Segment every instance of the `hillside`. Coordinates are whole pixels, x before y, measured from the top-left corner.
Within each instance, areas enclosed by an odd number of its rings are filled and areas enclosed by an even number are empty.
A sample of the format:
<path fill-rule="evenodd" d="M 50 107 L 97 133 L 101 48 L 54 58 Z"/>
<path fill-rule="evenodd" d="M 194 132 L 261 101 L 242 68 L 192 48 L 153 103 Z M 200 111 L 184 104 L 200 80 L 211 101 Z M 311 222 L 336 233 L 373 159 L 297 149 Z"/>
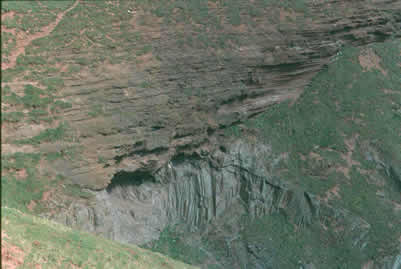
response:
<path fill-rule="evenodd" d="M 101 1 L 1 1 L 2 41 L 1 121 L 2 135 L 2 223 L 6 247 L 13 251 L 11 260 L 29 268 L 51 260 L 49 267 L 135 268 L 137 262 L 150 267 L 177 266 L 174 261 L 156 252 L 201 268 L 325 268 L 400 269 L 401 263 L 401 0 L 276 0 L 235 0 Z M 54 232 L 58 237 L 42 237 Z"/>
<path fill-rule="evenodd" d="M 144 268 L 169 268 L 176 269 L 195 268 L 162 255 L 131 245 L 125 245 L 105 239 L 100 236 L 96 236 L 86 233 L 73 230 L 64 226 L 45 219 L 36 217 L 11 208 L 2 207 L 2 219 L 1 224 L 2 230 L 1 234 L 2 268 Z"/>

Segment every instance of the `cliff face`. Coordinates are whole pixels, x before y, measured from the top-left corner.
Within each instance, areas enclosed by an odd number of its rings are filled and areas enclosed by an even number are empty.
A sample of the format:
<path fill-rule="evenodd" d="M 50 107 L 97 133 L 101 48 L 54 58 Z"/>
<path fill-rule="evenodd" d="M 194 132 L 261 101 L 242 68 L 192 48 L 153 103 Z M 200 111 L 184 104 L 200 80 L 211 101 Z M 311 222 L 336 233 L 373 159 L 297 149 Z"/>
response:
<path fill-rule="evenodd" d="M 254 3 L 237 3 L 237 8 L 244 11 L 238 23 L 232 26 L 224 12 L 228 8 L 221 3 L 208 5 L 208 15 L 205 19 L 186 24 L 157 17 L 143 26 L 136 22 L 144 11 L 138 10 L 129 22 L 134 29 L 141 32 L 152 47 L 151 52 L 138 57 L 143 62 L 135 65 L 129 63 L 92 71 L 79 79 L 67 80 L 61 93 L 63 98 L 73 104 L 72 108 L 65 110 L 64 117 L 71 125 L 75 142 L 68 146 L 83 145 L 81 154 L 84 160 L 65 161 L 56 168 L 71 181 L 82 186 L 97 190 L 106 188 L 117 171 L 144 171 L 152 173 L 167 163 L 169 159 L 181 152 L 192 152 L 204 147 L 206 151 L 212 143 L 215 131 L 243 120 L 267 109 L 269 105 L 290 99 L 295 100 L 303 88 L 318 71 L 334 57 L 341 47 L 346 44 L 358 46 L 384 40 L 390 36 L 400 35 L 400 1 L 351 2 L 335 1 L 310 1 L 300 10 L 267 5 L 262 0 Z M 190 16 L 197 10 L 189 10 L 184 6 L 184 13 Z M 98 156 L 104 159 L 107 165 L 99 165 Z"/>
<path fill-rule="evenodd" d="M 305 193 L 290 186 L 285 186 L 283 181 L 273 177 L 275 166 L 283 156 L 272 157 L 271 149 L 262 145 L 249 145 L 237 141 L 226 154 L 219 151 L 212 155 L 203 159 L 185 160 L 173 160 L 151 177 L 152 182 L 144 182 L 132 183 L 134 179 L 142 180 L 145 175 L 127 173 L 123 176 L 115 178 L 108 189 L 96 193 L 94 207 L 73 205 L 70 212 L 66 212 L 63 222 L 91 231 L 98 232 L 118 241 L 129 243 L 142 244 L 158 238 L 161 231 L 169 225 L 185 222 L 190 230 L 205 229 L 207 224 L 219 218 L 230 208 L 237 205 L 252 218 L 263 216 L 282 209 L 295 218 L 298 224 L 311 224 L 312 218 L 319 216 L 319 203 L 311 194 Z"/>
<path fill-rule="evenodd" d="M 40 115 L 29 122 L 10 118 L 2 127 L 5 160 L 6 184 L 29 189 L 39 181 L 47 183 L 50 189 L 38 195 L 34 190 L 26 197 L 8 195 L 7 199 L 31 210 L 36 206 L 42 215 L 73 227 L 93 232 L 121 242 L 140 244 L 207 268 L 346 268 L 391 269 L 400 268 L 400 196 L 401 162 L 399 72 L 401 49 L 395 40 L 401 36 L 401 1 L 277 1 L 255 0 L 248 1 L 170 1 L 166 4 L 152 1 L 132 2 L 78 2 L 59 18 L 66 17 L 47 38 L 30 38 L 23 57 L 10 60 L 4 70 L 7 89 L 3 108 L 11 118 L 19 108 L 25 117 Z M 40 57 L 47 57 L 52 68 L 42 69 Z M 391 40 L 390 47 L 369 46 Z M 42 119 L 41 113 L 54 115 L 54 121 Z M 63 76 L 62 84 L 52 79 L 59 74 Z M 87 18 L 102 16 L 102 23 Z M 46 106 L 53 101 L 60 107 Z M 36 82 L 41 75 L 47 78 Z"/>

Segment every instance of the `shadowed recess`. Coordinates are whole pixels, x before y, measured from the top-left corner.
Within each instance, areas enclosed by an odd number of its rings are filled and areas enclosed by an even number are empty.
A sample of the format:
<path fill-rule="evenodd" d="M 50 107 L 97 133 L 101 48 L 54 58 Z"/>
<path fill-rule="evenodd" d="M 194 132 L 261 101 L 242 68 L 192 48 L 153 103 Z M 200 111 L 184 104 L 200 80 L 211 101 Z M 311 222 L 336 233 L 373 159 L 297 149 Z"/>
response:
<path fill-rule="evenodd" d="M 107 192 L 111 192 L 115 187 L 120 186 L 122 187 L 132 185 L 138 186 L 146 182 L 154 182 L 154 176 L 147 172 L 139 171 L 132 172 L 122 171 L 118 171 L 113 177 L 110 184 L 109 184 L 107 188 Z"/>

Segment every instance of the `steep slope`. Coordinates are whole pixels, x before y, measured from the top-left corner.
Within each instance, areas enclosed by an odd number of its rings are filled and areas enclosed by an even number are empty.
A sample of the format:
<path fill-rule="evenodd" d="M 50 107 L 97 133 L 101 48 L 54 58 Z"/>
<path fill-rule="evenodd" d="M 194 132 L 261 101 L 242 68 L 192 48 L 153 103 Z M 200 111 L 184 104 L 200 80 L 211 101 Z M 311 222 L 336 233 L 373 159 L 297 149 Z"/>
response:
<path fill-rule="evenodd" d="M 232 1 L 228 4 L 223 1 L 194 1 L 172 1 L 165 5 L 151 1 L 131 2 L 81 2 L 65 13 L 61 21 L 48 36 L 32 40 L 17 60 L 16 66 L 4 65 L 3 86 L 10 86 L 17 95 L 7 98 L 5 102 L 13 105 L 13 110 L 34 109 L 31 114 L 35 123 L 34 129 L 28 131 L 24 120 L 17 120 L 18 124 L 3 127 L 3 144 L 7 144 L 7 152 L 12 152 L 15 144 L 45 144 L 34 146 L 42 152 L 55 153 L 75 151 L 81 158 L 66 158 L 53 164 L 59 174 L 76 184 L 93 189 L 105 189 L 117 171 L 144 171 L 153 173 L 178 153 L 195 151 L 214 144 L 212 134 L 218 129 L 223 128 L 264 110 L 271 104 L 298 96 L 300 91 L 344 44 L 361 45 L 400 35 L 400 1 L 310 1 L 298 1 L 294 4 L 290 1 Z M 27 16 L 18 14 L 5 21 L 5 31 Z M 57 129 L 60 137 L 37 137 L 45 128 Z M 51 111 L 45 112 L 52 100 L 58 101 Z M 31 92 L 40 92 L 41 99 Z M 11 58 L 15 49 L 10 48 Z M 59 120 L 53 120 L 57 113 Z"/>
<path fill-rule="evenodd" d="M 35 213 L 77 228 L 98 233 L 118 241 L 143 244 L 191 263 L 213 268 L 293 268 L 297 266 L 331 268 L 389 268 L 398 266 L 399 211 L 400 137 L 399 102 L 401 1 L 267 1 L 152 1 L 64 1 L 8 2 L 2 6 L 2 100 L 2 204 Z M 325 240 L 323 246 L 316 235 Z M 328 252 L 318 252 L 327 247 Z"/>
<path fill-rule="evenodd" d="M 295 103 L 286 102 L 278 105 L 238 126 L 229 127 L 219 139 L 220 148 L 211 153 L 178 156 L 153 175 L 142 173 L 119 173 L 106 190 L 94 192 L 93 204 L 89 206 L 78 202 L 71 205 L 69 210 L 58 216 L 60 222 L 102 234 L 119 241 L 139 244 L 157 239 L 161 230 L 160 240 L 150 242 L 147 246 L 187 262 L 213 268 L 294 268 L 299 264 L 312 264 L 318 268 L 363 268 L 395 268 L 399 266 L 401 238 L 400 156 L 401 120 L 399 115 L 401 90 L 400 77 L 401 49 L 399 39 L 359 49 L 349 47 L 343 49 L 336 60 L 318 74 Z"/>

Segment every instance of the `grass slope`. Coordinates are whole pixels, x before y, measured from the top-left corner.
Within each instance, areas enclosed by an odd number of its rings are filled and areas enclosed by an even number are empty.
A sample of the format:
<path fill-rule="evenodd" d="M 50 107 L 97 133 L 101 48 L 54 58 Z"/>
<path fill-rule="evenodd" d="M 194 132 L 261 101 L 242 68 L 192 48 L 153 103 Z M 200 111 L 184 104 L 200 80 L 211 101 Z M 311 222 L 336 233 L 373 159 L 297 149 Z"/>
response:
<path fill-rule="evenodd" d="M 139 268 L 171 268 L 175 269 L 196 268 L 174 260 L 160 254 L 156 253 L 131 245 L 124 245 L 99 237 L 86 233 L 75 231 L 59 224 L 27 214 L 15 209 L 2 207 L 2 217 L 1 221 L 2 227 L 2 261 L 4 268 L 17 268 L 11 266 L 16 266 L 19 268 Z"/>
<path fill-rule="evenodd" d="M 289 159 L 281 164 L 279 176 L 308 191 L 318 195 L 332 206 L 349 210 L 354 215 L 360 217 L 370 224 L 369 243 L 364 251 L 365 257 L 352 246 L 349 239 L 339 240 L 336 232 L 331 231 L 332 240 L 327 234 L 327 241 L 323 244 L 319 237 L 315 240 L 312 235 L 307 237 L 289 231 L 282 222 L 273 218 L 267 218 L 249 226 L 246 232 L 249 236 L 256 238 L 265 233 L 279 235 L 287 243 L 280 253 L 286 257 L 292 257 L 294 263 L 289 260 L 280 266 L 296 266 L 296 260 L 306 256 L 305 249 L 299 249 L 299 245 L 307 245 L 316 250 L 310 259 L 323 268 L 360 268 L 360 260 L 374 259 L 395 254 L 398 250 L 401 236 L 400 207 L 401 203 L 399 173 L 401 166 L 401 72 L 400 68 L 401 58 L 400 39 L 379 44 L 374 44 L 362 49 L 346 48 L 339 54 L 337 59 L 315 77 L 295 104 L 283 103 L 277 105 L 246 123 L 247 127 L 258 131 L 260 141 L 271 144 L 277 154 L 288 153 Z M 241 131 L 235 127 L 227 132 L 241 135 Z M 325 254 L 320 250 L 328 248 L 333 250 Z M 321 227 L 315 234 L 322 233 Z M 332 216 L 327 216 L 329 223 Z M 281 240 L 272 240 L 277 243 Z"/>

